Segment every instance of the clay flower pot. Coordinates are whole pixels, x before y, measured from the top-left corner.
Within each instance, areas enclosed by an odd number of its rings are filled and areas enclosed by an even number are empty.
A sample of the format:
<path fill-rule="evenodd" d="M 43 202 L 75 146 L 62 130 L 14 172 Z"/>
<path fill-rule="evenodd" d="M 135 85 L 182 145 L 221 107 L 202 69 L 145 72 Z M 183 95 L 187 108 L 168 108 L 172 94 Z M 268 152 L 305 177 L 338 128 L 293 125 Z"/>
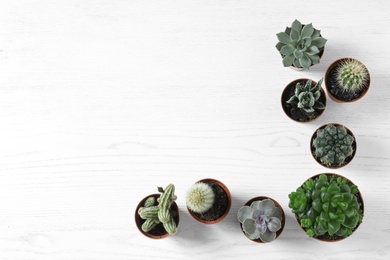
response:
<path fill-rule="evenodd" d="M 281 205 L 275 200 L 269 197 L 265 196 L 258 196 L 251 199 L 244 204 L 244 206 L 249 206 L 255 201 L 262 201 L 266 199 L 272 200 L 277 208 L 279 208 L 282 214 L 281 227 L 276 233 L 275 241 L 279 236 L 280 236 L 283 231 L 285 224 L 285 214 L 283 209 Z M 260 238 L 256 239 L 253 239 L 253 240 L 248 237 L 246 237 L 252 241 L 259 243 L 265 243 Z M 247 236 L 244 231 L 243 228 L 242 223 L 239 223 L 240 225 L 241 230 L 245 236 Z"/>
<path fill-rule="evenodd" d="M 212 191 L 214 194 L 214 200 L 211 207 L 206 212 L 199 213 L 193 212 L 187 205 L 187 210 L 194 219 L 204 224 L 214 224 L 219 222 L 223 220 L 227 215 L 231 207 L 231 201 L 232 201 L 230 192 L 228 188 L 221 182 L 215 179 L 207 178 L 205 179 L 201 179 L 196 183 L 204 183 L 211 187 Z"/>
<path fill-rule="evenodd" d="M 331 236 L 327 233 L 323 234 L 325 235 L 311 237 L 319 241 L 326 242 L 335 242 L 343 240 L 349 237 L 350 235 L 346 237 L 335 235 Z M 359 190 L 355 195 L 358 203 L 359 203 L 362 214 L 362 219 L 364 216 L 364 205 L 362 196 Z M 336 177 L 334 178 L 340 177 L 347 180 L 350 184 L 354 185 L 353 182 L 341 175 L 333 173 L 322 173 L 329 177 Z M 303 227 L 302 227 L 298 214 L 295 214 L 295 217 L 302 230 L 306 233 L 307 229 Z M 318 174 L 311 177 L 305 181 L 305 182 L 311 179 L 315 180 L 317 177 L 321 175 L 322 174 Z M 359 222 L 353 230 L 351 235 L 355 232 L 360 225 L 361 223 Z M 300 187 L 303 187 L 303 183 L 302 186 Z"/>
<path fill-rule="evenodd" d="M 370 75 L 368 70 L 365 65 L 361 62 L 353 58 L 343 58 L 335 61 L 328 67 L 325 76 L 325 85 L 328 93 L 332 100 L 339 102 L 353 102 L 358 100 L 362 98 L 367 92 L 369 88 L 370 84 Z M 342 78 L 346 78 L 346 74 L 340 74 L 340 70 L 346 63 L 350 63 L 355 69 L 351 71 L 360 72 L 361 78 L 358 82 L 363 82 L 360 84 L 348 85 L 345 80 L 342 80 Z"/>
<path fill-rule="evenodd" d="M 295 80 L 291 82 L 287 85 L 282 93 L 281 98 L 281 104 L 284 112 L 288 117 L 294 121 L 303 123 L 310 122 L 316 119 L 322 115 L 325 109 L 321 110 L 317 109 L 313 112 L 309 113 L 302 109 L 297 107 L 297 105 L 286 103 L 290 98 L 295 95 L 295 89 L 297 82 L 304 86 L 309 79 L 305 78 L 301 78 Z M 322 103 L 326 108 L 326 96 L 325 92 L 321 86 L 320 91 L 321 95 L 318 101 Z M 312 81 L 312 86 L 316 85 L 318 82 Z"/>
<path fill-rule="evenodd" d="M 340 124 L 334 123 L 330 123 L 321 126 L 314 132 L 311 138 L 310 145 L 311 153 L 314 159 L 321 165 L 327 168 L 332 169 L 337 169 L 345 166 L 350 163 L 353 159 L 356 153 L 357 148 L 357 144 L 356 139 L 352 132 L 346 127 Z M 348 134 L 352 139 L 349 141 L 353 144 L 350 144 L 352 151 L 340 155 L 345 157 L 343 163 L 337 163 L 341 160 L 335 160 L 333 163 L 326 160 L 330 157 L 322 156 L 317 156 L 315 145 L 316 139 L 320 130 L 323 131 L 330 125 L 338 127 L 342 127 L 346 130 L 346 134 Z M 336 140 L 329 141 L 333 148 L 331 149 L 336 149 L 340 145 L 344 145 L 348 144 L 344 142 L 345 139 L 341 140 Z M 325 151 L 325 147 L 323 146 L 321 151 Z M 336 159 L 336 156 L 332 157 Z M 336 151 L 338 150 L 333 150 Z"/>
<path fill-rule="evenodd" d="M 142 199 L 137 206 L 135 212 L 135 219 L 136 225 L 140 232 L 147 237 L 153 239 L 162 239 L 167 237 L 171 235 L 165 230 L 165 229 L 161 223 L 159 224 L 154 228 L 148 232 L 144 232 L 141 227 L 145 220 L 141 218 L 138 214 L 139 207 L 143 207 L 143 206 L 145 202 L 149 197 L 153 197 L 157 200 L 160 196 L 162 194 L 151 194 Z M 173 202 L 171 208 L 176 212 L 177 212 L 176 216 L 174 218 L 176 225 L 178 226 L 180 218 L 180 212 L 176 202 Z"/>

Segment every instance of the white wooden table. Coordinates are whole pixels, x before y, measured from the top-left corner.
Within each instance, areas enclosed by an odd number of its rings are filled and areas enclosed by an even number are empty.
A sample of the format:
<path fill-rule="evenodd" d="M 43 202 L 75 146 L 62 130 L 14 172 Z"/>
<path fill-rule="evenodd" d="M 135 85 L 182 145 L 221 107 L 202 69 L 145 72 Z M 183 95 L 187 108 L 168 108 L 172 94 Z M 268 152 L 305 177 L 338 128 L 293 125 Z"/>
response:
<path fill-rule="evenodd" d="M 0 260 L 180 259 L 390 259 L 390 50 L 390 2 L 377 0 L 318 1 L 261 1 L 217 0 L 213 1 L 159 0 L 119 1 L 115 0 L 81 1 L 76 0 L 50 1 L 0 1 Z M 350 238 L 338 243 L 319 242 L 306 236 L 299 227 L 288 207 L 288 194 L 309 177 L 322 172 L 334 172 L 348 177 L 359 186 L 365 201 L 365 221 Z M 312 123 L 300 124 L 292 121 L 283 113 L 280 103 L 281 90 L 292 80 L 303 77 L 319 80 L 330 63 L 341 57 L 354 57 L 365 63 L 371 74 L 371 88 L 364 98 L 354 104 L 339 104 L 328 99 L 328 106 L 322 117 Z M 182 219 L 176 235 L 160 241 L 148 239 L 140 234 L 135 225 L 134 212 L 139 200 L 171 182 L 175 184 Z M 297 18 L 304 23 L 312 22 L 328 40 L 322 62 L 308 71 L 296 71 L 283 67 L 280 56 L 275 47 L 277 34 Z M 241 233 L 236 216 L 237 209 L 251 198 L 260 195 L 271 196 L 284 207 L 287 220 L 283 234 L 274 243 L 261 245 L 250 241 Z M 316 128 L 328 122 L 342 123 L 354 132 L 358 143 L 357 155 L 347 167 L 334 171 L 330 171 L 314 162 L 309 150 L 310 137 Z M 229 187 L 233 197 L 231 212 L 224 221 L 215 225 L 203 225 L 191 219 L 185 207 L 185 194 L 189 186 L 197 180 L 208 177 L 219 179 Z"/>

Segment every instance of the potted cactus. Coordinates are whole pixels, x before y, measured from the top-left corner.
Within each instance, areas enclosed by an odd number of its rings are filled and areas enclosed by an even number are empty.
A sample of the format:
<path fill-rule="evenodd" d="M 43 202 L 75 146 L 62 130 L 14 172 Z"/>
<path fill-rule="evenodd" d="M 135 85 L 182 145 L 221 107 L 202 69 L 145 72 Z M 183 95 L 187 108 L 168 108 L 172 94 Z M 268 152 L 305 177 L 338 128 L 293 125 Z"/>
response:
<path fill-rule="evenodd" d="M 186 198 L 186 202 L 187 208 L 191 216 L 196 220 L 202 223 L 207 224 L 214 224 L 219 222 L 223 220 L 227 215 L 230 209 L 231 205 L 231 195 L 229 189 L 221 182 L 217 180 L 208 178 L 200 180 L 191 186 L 187 192 Z"/>
<path fill-rule="evenodd" d="M 312 136 L 310 145 L 312 154 L 314 158 L 318 163 L 327 168 L 336 169 L 344 166 L 351 162 L 356 152 L 357 147 L 355 138 L 353 134 L 349 129 L 344 126 L 340 124 L 327 124 L 320 127 L 316 130 Z"/>
<path fill-rule="evenodd" d="M 324 47 L 327 40 L 320 35 L 320 30 L 315 29 L 311 23 L 304 25 L 296 19 L 290 27 L 286 27 L 285 31 L 277 34 L 278 41 L 276 47 L 283 59 L 283 63 L 284 67 L 292 67 L 298 69 L 308 69 L 313 65 L 319 63 L 324 51 Z"/>
<path fill-rule="evenodd" d="M 176 233 L 178 222 L 179 224 L 179 210 L 175 201 L 178 197 L 174 194 L 175 188 L 173 184 L 170 184 L 164 189 L 159 186 L 158 191 L 162 194 L 153 194 L 148 196 L 141 200 L 136 209 L 135 216 L 136 224 L 141 233 L 150 238 L 159 239 L 167 237 Z"/>
<path fill-rule="evenodd" d="M 287 85 L 282 94 L 281 100 L 283 111 L 284 109 L 285 114 L 293 120 L 299 122 L 306 122 L 313 121 L 321 115 L 325 109 L 326 105 L 326 97 L 325 92 L 321 87 L 323 80 L 322 78 L 318 83 L 309 79 L 301 78 L 303 79 L 298 79 L 291 82 Z"/>
<path fill-rule="evenodd" d="M 289 206 L 295 215 L 298 222 L 307 235 L 322 241 L 339 241 L 351 235 L 358 227 L 362 221 L 364 212 L 364 207 L 362 197 L 358 187 L 345 177 L 335 174 L 328 173 L 312 176 L 293 192 L 288 195 L 289 199 Z"/>
<path fill-rule="evenodd" d="M 278 238 L 282 232 L 284 228 L 285 222 L 285 215 L 283 210 L 280 204 L 271 198 L 262 196 L 260 196 L 251 199 L 243 206 L 238 210 L 237 217 L 240 223 L 241 228 L 246 237 L 255 242 L 264 243 L 271 242 Z"/>
<path fill-rule="evenodd" d="M 338 102 L 352 102 L 357 100 L 363 97 L 367 93 L 370 83 L 370 75 L 368 70 L 365 65 L 361 62 L 355 59 L 351 58 L 342 58 L 332 63 L 328 68 L 325 75 L 325 85 L 329 95 L 334 100 Z"/>

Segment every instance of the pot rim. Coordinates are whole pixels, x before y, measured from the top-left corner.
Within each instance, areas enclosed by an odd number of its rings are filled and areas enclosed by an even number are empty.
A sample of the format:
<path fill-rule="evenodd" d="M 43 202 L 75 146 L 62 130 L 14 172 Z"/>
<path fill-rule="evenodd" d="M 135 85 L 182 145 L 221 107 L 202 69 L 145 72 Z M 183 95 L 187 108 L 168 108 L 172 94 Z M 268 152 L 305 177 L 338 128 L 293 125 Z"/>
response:
<path fill-rule="evenodd" d="M 216 179 L 210 178 L 205 178 L 194 182 L 196 183 L 200 182 L 204 182 L 208 181 L 209 182 L 213 182 L 222 188 L 226 194 L 228 202 L 227 208 L 225 212 L 222 216 L 215 220 L 209 221 L 207 221 L 198 217 L 198 216 L 187 207 L 186 207 L 191 216 L 196 220 L 204 224 L 215 224 L 222 221 L 228 214 L 231 208 L 232 201 L 231 194 L 229 190 L 225 184 L 220 181 Z"/>

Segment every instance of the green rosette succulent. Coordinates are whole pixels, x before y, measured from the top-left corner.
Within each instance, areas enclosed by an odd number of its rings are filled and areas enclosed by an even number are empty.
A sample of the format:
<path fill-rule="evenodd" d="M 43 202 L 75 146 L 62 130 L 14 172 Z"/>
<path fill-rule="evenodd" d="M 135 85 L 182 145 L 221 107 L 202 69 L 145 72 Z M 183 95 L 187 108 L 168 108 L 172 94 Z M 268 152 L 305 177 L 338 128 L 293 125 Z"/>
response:
<path fill-rule="evenodd" d="M 323 165 L 330 168 L 339 167 L 345 165 L 348 158 L 352 157 L 354 150 L 354 144 L 355 140 L 353 136 L 349 134 L 346 128 L 341 125 L 337 125 L 329 124 L 322 128 L 318 129 L 312 143 L 313 152 L 313 156 Z"/>
<path fill-rule="evenodd" d="M 283 213 L 275 204 L 271 199 L 265 199 L 252 202 L 250 206 L 244 206 L 240 208 L 237 214 L 237 218 L 242 225 L 242 228 L 245 234 L 249 239 L 254 240 L 259 239 L 263 242 L 272 242 L 276 237 L 276 232 L 282 228 Z"/>
<path fill-rule="evenodd" d="M 311 23 L 309 24 L 303 25 L 297 20 L 295 20 L 290 27 L 286 27 L 286 30 L 277 34 L 277 37 L 279 41 L 276 46 L 277 50 L 279 51 L 283 58 L 283 65 L 286 67 L 293 66 L 297 68 L 308 68 L 311 66 L 320 62 L 320 57 L 319 55 L 324 48 L 327 40 L 320 35 L 320 30 L 315 29 Z"/>
<path fill-rule="evenodd" d="M 304 85 L 299 82 L 295 85 L 294 95 L 290 99 L 285 102 L 294 105 L 303 110 L 307 113 L 312 113 L 318 110 L 325 110 L 325 105 L 321 102 L 319 100 L 321 96 L 321 87 L 323 80 L 322 78 L 319 82 L 314 85 L 312 84 L 312 80 L 308 80 Z"/>
<path fill-rule="evenodd" d="M 345 177 L 322 174 L 315 178 L 307 180 L 304 184 L 295 191 L 289 194 L 289 206 L 296 215 L 301 225 L 306 231 L 307 235 L 314 237 L 319 237 L 324 235 L 342 237 L 346 237 L 350 236 L 363 219 L 362 203 L 358 198 L 359 189 L 351 183 Z"/>

